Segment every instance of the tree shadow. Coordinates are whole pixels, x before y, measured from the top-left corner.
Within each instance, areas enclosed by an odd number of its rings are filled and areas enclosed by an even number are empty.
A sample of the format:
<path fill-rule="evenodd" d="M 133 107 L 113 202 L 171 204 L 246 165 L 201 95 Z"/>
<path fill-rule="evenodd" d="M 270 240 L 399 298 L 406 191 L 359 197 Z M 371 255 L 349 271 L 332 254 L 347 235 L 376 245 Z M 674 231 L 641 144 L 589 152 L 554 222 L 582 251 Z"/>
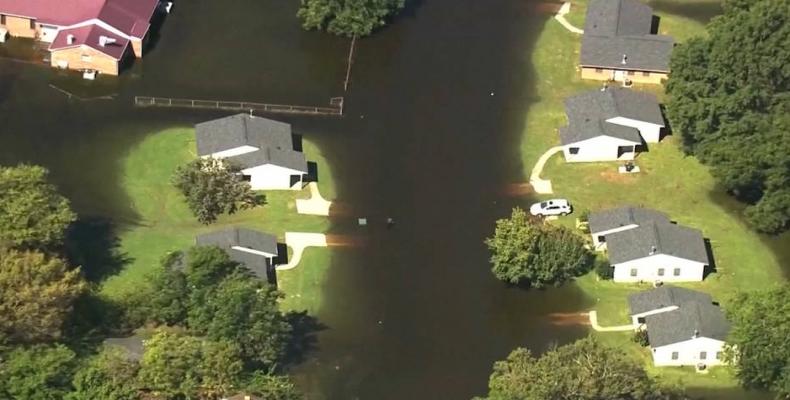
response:
<path fill-rule="evenodd" d="M 81 296 L 75 301 L 72 313 L 64 325 L 64 340 L 76 349 L 88 349 L 95 348 L 103 339 L 106 335 L 121 331 L 125 331 L 132 328 L 126 322 L 126 310 L 122 305 L 101 296 L 92 291 Z"/>
<path fill-rule="evenodd" d="M 285 317 L 292 327 L 292 334 L 291 339 L 287 346 L 286 355 L 284 361 L 285 367 L 294 366 L 303 362 L 311 352 L 316 351 L 318 341 L 317 334 L 322 331 L 329 328 L 316 318 L 310 315 L 304 310 L 299 312 L 288 312 Z"/>
<path fill-rule="evenodd" d="M 110 219 L 97 217 L 90 217 L 80 219 L 71 225 L 66 233 L 65 246 L 66 257 L 71 265 L 81 266 L 82 272 L 88 281 L 96 283 L 102 281 L 108 277 L 116 274 L 122 270 L 124 266 L 133 261 L 128 255 L 120 251 L 120 240 L 115 233 L 115 227 Z"/>

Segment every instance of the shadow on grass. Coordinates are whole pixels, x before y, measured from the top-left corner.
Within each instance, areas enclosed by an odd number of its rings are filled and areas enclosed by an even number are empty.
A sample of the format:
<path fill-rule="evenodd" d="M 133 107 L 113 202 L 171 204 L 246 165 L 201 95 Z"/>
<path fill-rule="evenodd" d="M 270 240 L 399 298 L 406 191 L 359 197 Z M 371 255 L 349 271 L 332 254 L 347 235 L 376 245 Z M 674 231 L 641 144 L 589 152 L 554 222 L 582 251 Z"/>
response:
<path fill-rule="evenodd" d="M 95 283 L 100 282 L 107 278 L 120 272 L 125 266 L 134 260 L 120 251 L 120 240 L 116 233 L 115 227 L 112 221 L 105 218 L 91 217 L 89 218 L 82 218 L 70 226 L 66 236 L 65 247 L 67 258 L 71 265 L 80 266 L 84 275 L 88 281 Z"/>
<path fill-rule="evenodd" d="M 285 316 L 287 320 L 291 325 L 293 330 L 291 340 L 287 347 L 287 351 L 284 363 L 287 367 L 299 364 L 306 360 L 307 356 L 318 349 L 317 345 L 318 341 L 317 335 L 320 332 L 329 328 L 327 326 L 318 321 L 318 319 L 310 315 L 305 311 L 287 313 Z"/>

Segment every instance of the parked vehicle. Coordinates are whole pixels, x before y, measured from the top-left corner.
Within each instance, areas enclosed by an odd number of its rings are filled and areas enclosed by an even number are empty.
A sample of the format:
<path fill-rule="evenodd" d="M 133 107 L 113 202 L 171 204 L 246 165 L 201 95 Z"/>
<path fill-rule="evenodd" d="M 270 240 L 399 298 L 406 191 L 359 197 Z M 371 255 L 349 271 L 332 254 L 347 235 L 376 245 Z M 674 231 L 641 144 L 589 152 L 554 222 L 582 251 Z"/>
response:
<path fill-rule="evenodd" d="M 567 199 L 553 199 L 531 205 L 530 212 L 533 216 L 551 216 L 560 215 L 564 216 L 572 213 L 572 206 Z"/>

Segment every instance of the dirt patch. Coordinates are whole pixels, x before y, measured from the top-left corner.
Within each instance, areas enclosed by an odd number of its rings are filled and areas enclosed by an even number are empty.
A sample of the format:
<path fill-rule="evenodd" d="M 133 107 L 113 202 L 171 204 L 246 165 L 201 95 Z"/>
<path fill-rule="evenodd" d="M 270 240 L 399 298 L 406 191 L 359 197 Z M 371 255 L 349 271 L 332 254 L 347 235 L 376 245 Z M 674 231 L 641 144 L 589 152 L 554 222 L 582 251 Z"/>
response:
<path fill-rule="evenodd" d="M 515 183 L 507 185 L 503 190 L 502 194 L 509 197 L 514 197 L 527 195 L 535 193 L 533 186 L 529 183 Z"/>

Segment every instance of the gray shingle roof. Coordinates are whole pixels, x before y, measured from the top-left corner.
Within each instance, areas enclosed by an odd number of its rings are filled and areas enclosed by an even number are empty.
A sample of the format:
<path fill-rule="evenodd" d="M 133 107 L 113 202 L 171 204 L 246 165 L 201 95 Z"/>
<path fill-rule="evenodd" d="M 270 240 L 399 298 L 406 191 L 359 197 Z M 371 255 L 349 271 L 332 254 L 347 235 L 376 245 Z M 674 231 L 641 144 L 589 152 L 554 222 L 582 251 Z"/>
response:
<path fill-rule="evenodd" d="M 103 341 L 104 345 L 114 347 L 118 347 L 124 350 L 130 360 L 138 361 L 141 360 L 144 353 L 144 342 L 143 342 L 146 337 L 136 334 L 132 336 L 120 338 L 109 338 Z"/>
<path fill-rule="evenodd" d="M 670 36 L 655 35 L 633 36 L 601 36 L 585 34 L 582 40 L 582 45 L 580 57 L 580 65 L 587 67 L 597 67 L 624 70 L 660 72 L 668 73 L 670 56 L 675 42 Z M 624 55 L 626 59 L 626 64 L 622 63 Z"/>
<path fill-rule="evenodd" d="M 695 302 L 702 304 L 712 304 L 713 301 L 710 295 L 702 292 L 692 290 L 669 285 L 663 285 L 663 286 L 650 290 L 629 295 L 628 299 L 631 315 L 638 314 L 662 308 L 673 306 L 679 306 L 684 303 Z"/>
<path fill-rule="evenodd" d="M 703 236 L 699 230 L 668 223 L 655 222 L 651 221 L 636 228 L 610 234 L 606 237 L 609 260 L 613 265 L 650 256 L 650 253 L 669 255 L 706 264 L 709 262 Z"/>
<path fill-rule="evenodd" d="M 607 36 L 628 35 L 643 35 L 650 34 L 653 12 L 650 7 L 636 0 L 593 0 L 588 4 L 584 32 L 590 34 Z"/>
<path fill-rule="evenodd" d="M 243 247 L 267 253 L 277 255 L 278 254 L 277 243 L 277 238 L 272 235 L 252 230 L 241 228 L 233 228 L 204 234 L 196 236 L 196 244 L 202 246 L 216 246 L 221 248 L 226 251 L 232 260 L 245 265 L 251 271 L 257 276 L 262 279 L 267 279 L 270 266 L 267 258 L 259 255 L 231 248 L 235 246 Z"/>
<path fill-rule="evenodd" d="M 630 141 L 636 144 L 640 144 L 642 139 L 637 129 L 609 123 L 605 120 L 617 117 L 624 117 L 636 120 L 653 123 L 663 126 L 664 122 L 657 99 L 654 95 L 622 88 L 605 88 L 607 89 L 588 91 L 565 99 L 565 109 L 569 123 L 567 127 L 560 128 L 560 134 L 561 142 L 565 145 L 578 142 L 600 136 L 608 136 Z"/>
<path fill-rule="evenodd" d="M 725 340 L 730 328 L 729 324 L 720 308 L 710 303 L 703 303 L 692 301 L 681 304 L 678 310 L 651 315 L 645 318 L 650 346 L 655 348 L 692 339 L 695 335 L 718 340 Z"/>
<path fill-rule="evenodd" d="M 655 210 L 638 207 L 628 206 L 624 206 L 590 213 L 589 218 L 589 225 L 591 233 L 601 232 L 629 225 L 641 225 L 651 221 L 669 223 L 671 219 L 665 214 Z"/>
<path fill-rule="evenodd" d="M 203 156 L 243 146 L 252 146 L 259 150 L 227 158 L 245 169 L 261 165 L 270 164 L 278 165 L 307 173 L 307 163 L 303 153 L 294 149 L 293 138 L 290 125 L 262 117 L 254 117 L 247 114 L 239 114 L 201 123 L 195 125 L 196 133 L 196 143 L 198 155 Z"/>

